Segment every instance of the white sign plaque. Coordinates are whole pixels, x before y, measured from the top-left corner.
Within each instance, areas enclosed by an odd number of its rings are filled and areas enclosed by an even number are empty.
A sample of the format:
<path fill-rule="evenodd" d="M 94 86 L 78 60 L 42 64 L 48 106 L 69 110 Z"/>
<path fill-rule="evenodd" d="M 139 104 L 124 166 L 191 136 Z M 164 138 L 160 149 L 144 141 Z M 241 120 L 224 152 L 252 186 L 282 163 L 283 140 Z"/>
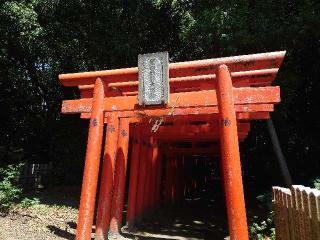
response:
<path fill-rule="evenodd" d="M 168 52 L 160 52 L 156 53 L 152 53 L 140 55 L 138 57 L 139 81 L 139 105 L 154 105 L 167 104 L 169 99 L 169 67 Z"/>

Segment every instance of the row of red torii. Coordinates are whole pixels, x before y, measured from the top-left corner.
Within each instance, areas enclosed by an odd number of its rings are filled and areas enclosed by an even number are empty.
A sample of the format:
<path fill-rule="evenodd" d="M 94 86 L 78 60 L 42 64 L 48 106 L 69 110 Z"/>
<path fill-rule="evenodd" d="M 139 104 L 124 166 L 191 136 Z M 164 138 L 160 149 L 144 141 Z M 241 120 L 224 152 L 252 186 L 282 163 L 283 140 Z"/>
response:
<path fill-rule="evenodd" d="M 129 229 L 146 214 L 152 212 L 160 203 L 172 201 L 180 196 L 188 181 L 178 172 L 188 164 L 188 160 L 181 163 L 174 160 L 177 156 L 198 154 L 207 155 L 219 154 L 221 158 L 222 177 L 226 200 L 230 239 L 248 240 L 248 233 L 239 150 L 239 141 L 245 139 L 250 129 L 250 120 L 269 118 L 269 113 L 273 111 L 275 104 L 280 102 L 280 89 L 276 86 L 271 86 L 285 55 L 285 51 L 174 63 L 168 64 L 169 100 L 166 104 L 154 105 L 140 105 L 138 97 L 139 93 L 138 68 L 129 68 L 58 75 L 63 86 L 78 86 L 82 99 L 62 101 L 62 113 L 70 114 L 80 113 L 82 119 L 90 119 L 87 147 L 77 227 L 76 239 L 91 239 L 103 137 L 105 134 L 101 177 L 97 209 L 95 239 L 121 238 L 122 216 L 127 172 L 129 176 L 129 187 L 126 220 Z M 192 148 L 179 148 L 170 143 L 186 141 L 192 143 Z M 196 144 L 200 142 L 219 143 L 220 149 L 213 145 L 205 147 Z M 127 161 L 129 148 L 131 158 L 130 167 L 127 171 Z M 104 134 L 104 124 L 108 125 Z M 165 168 L 165 174 L 160 170 Z M 164 153 L 167 153 L 165 162 Z"/>

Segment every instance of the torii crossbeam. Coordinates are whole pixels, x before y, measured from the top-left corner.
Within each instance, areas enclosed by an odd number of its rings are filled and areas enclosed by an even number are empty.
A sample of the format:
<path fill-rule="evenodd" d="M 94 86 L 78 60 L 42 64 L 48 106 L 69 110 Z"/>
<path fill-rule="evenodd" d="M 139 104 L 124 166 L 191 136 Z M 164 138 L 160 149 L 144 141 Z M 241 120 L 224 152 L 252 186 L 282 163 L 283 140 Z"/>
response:
<path fill-rule="evenodd" d="M 259 119 L 267 119 L 275 104 L 280 102 L 280 88 L 272 85 L 286 52 L 276 52 L 211 59 L 169 64 L 170 101 L 167 105 L 153 106 L 140 106 L 138 99 L 138 68 L 129 68 L 58 75 L 62 85 L 67 87 L 78 86 L 82 98 L 75 100 L 63 100 L 61 112 L 68 114 L 80 113 L 82 119 L 90 119 L 88 139 L 78 219 L 76 239 L 91 239 L 92 228 L 103 136 L 105 135 L 105 142 L 102 171 L 96 220 L 96 239 L 120 238 L 128 152 L 131 148 L 131 157 L 127 217 L 127 224 L 129 228 L 144 215 L 150 212 L 162 202 L 160 191 L 165 191 L 165 199 L 176 199 L 183 193 L 183 189 L 193 189 L 188 184 L 194 185 L 194 181 L 181 180 L 189 177 L 179 172 L 188 161 L 174 161 L 181 154 L 220 154 L 228 217 L 230 238 L 235 239 L 248 240 L 248 234 L 238 142 L 244 140 L 250 129 L 250 120 Z M 167 142 L 182 142 L 180 141 L 199 142 L 219 142 L 220 152 L 214 147 L 173 148 L 169 155 L 163 154 Z M 162 164 L 166 164 L 165 177 L 160 171 Z M 165 189 L 161 189 L 161 179 L 166 181 Z M 107 131 L 103 133 L 103 124 L 107 124 Z"/>

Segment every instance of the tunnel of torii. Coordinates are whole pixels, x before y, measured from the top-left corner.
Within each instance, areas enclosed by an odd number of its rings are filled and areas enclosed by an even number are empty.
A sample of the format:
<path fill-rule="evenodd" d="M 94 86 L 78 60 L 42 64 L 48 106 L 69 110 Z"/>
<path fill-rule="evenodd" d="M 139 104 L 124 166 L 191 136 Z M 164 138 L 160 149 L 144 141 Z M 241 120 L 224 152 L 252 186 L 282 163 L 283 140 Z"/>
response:
<path fill-rule="evenodd" d="M 171 203 L 183 198 L 185 194 L 193 189 L 197 183 L 192 172 L 184 170 L 199 164 L 208 167 L 206 161 L 192 161 L 185 156 L 200 155 L 219 156 L 226 205 L 230 239 L 248 240 L 248 232 L 239 149 L 239 142 L 245 139 L 250 129 L 250 120 L 267 119 L 275 104 L 280 102 L 280 87 L 270 85 L 274 80 L 285 55 L 285 51 L 172 63 L 168 63 L 169 102 L 165 104 L 155 105 L 141 105 L 138 98 L 139 92 L 139 67 L 88 72 L 61 74 L 58 78 L 64 87 L 79 87 L 81 99 L 63 100 L 61 113 L 70 114 L 80 113 L 81 118 L 90 120 L 87 146 L 77 226 L 76 239 L 91 239 L 96 199 L 97 205 L 95 239 L 114 239 L 121 238 L 122 216 L 123 212 L 127 176 L 128 201 L 127 199 L 126 225 L 130 229 L 147 215 L 152 213 L 162 204 Z M 178 145 L 182 142 L 189 142 L 188 146 Z M 100 173 L 100 188 L 97 193 L 99 175 Z"/>

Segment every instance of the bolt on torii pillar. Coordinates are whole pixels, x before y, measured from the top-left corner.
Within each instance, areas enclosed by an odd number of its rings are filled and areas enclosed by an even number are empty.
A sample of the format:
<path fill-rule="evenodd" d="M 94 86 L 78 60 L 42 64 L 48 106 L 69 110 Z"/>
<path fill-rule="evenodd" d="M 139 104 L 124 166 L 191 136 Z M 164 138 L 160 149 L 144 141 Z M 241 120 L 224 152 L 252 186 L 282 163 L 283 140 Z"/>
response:
<path fill-rule="evenodd" d="M 174 139 L 178 138 L 183 139 L 221 141 L 221 157 L 230 235 L 232 240 L 239 239 L 244 240 L 248 238 L 239 153 L 238 138 L 243 139 L 249 130 L 242 122 L 237 124 L 238 119 L 249 121 L 253 119 L 267 119 L 273 110 L 273 105 L 280 102 L 280 88 L 275 86 L 270 86 L 276 75 L 285 55 L 285 51 L 279 52 L 266 53 L 175 63 L 168 63 L 166 67 L 157 70 L 167 77 L 170 85 L 165 100 L 159 106 L 147 105 L 140 105 L 138 97 L 138 86 L 141 87 L 138 78 L 139 68 L 131 68 L 59 75 L 59 79 L 64 86 L 79 86 L 81 99 L 63 101 L 62 108 L 62 113 L 80 113 L 82 119 L 90 119 L 88 142 L 79 213 L 76 239 L 86 240 L 90 239 L 92 228 L 103 131 L 103 124 L 107 122 L 106 144 L 99 197 L 96 238 L 105 239 L 108 231 L 112 231 L 116 237 L 121 228 L 121 216 L 123 205 L 124 183 L 129 137 L 129 126 L 133 123 L 142 123 L 150 119 L 156 120 L 158 131 L 147 138 L 156 140 L 160 137 Z M 168 130 L 170 126 L 161 125 L 162 122 L 171 119 L 175 120 L 179 117 L 189 119 L 196 117 L 200 121 L 205 121 L 207 125 L 199 126 L 193 126 L 194 131 L 190 132 L 190 127 L 186 125 L 172 128 L 179 132 L 177 136 Z M 145 193 L 144 189 L 138 189 L 142 172 L 139 172 L 138 180 L 135 217 L 139 218 L 142 210 L 138 199 Z M 145 91 L 148 94 L 157 88 L 158 80 L 154 75 L 146 87 L 151 91 Z M 148 141 L 142 140 L 139 156 L 146 157 L 150 149 L 146 145 Z M 148 66 L 153 70 L 145 73 L 150 75 L 156 68 L 156 61 L 151 60 Z M 208 125 L 208 118 L 212 119 L 216 124 Z M 113 153 L 115 149 L 120 149 L 120 154 Z M 148 196 L 147 200 L 152 204 L 153 199 Z M 114 173 L 114 167 L 120 171 Z M 115 131 L 112 136 L 109 131 Z M 116 123 L 116 127 L 111 126 Z M 140 162 L 144 162 L 141 157 Z"/>

